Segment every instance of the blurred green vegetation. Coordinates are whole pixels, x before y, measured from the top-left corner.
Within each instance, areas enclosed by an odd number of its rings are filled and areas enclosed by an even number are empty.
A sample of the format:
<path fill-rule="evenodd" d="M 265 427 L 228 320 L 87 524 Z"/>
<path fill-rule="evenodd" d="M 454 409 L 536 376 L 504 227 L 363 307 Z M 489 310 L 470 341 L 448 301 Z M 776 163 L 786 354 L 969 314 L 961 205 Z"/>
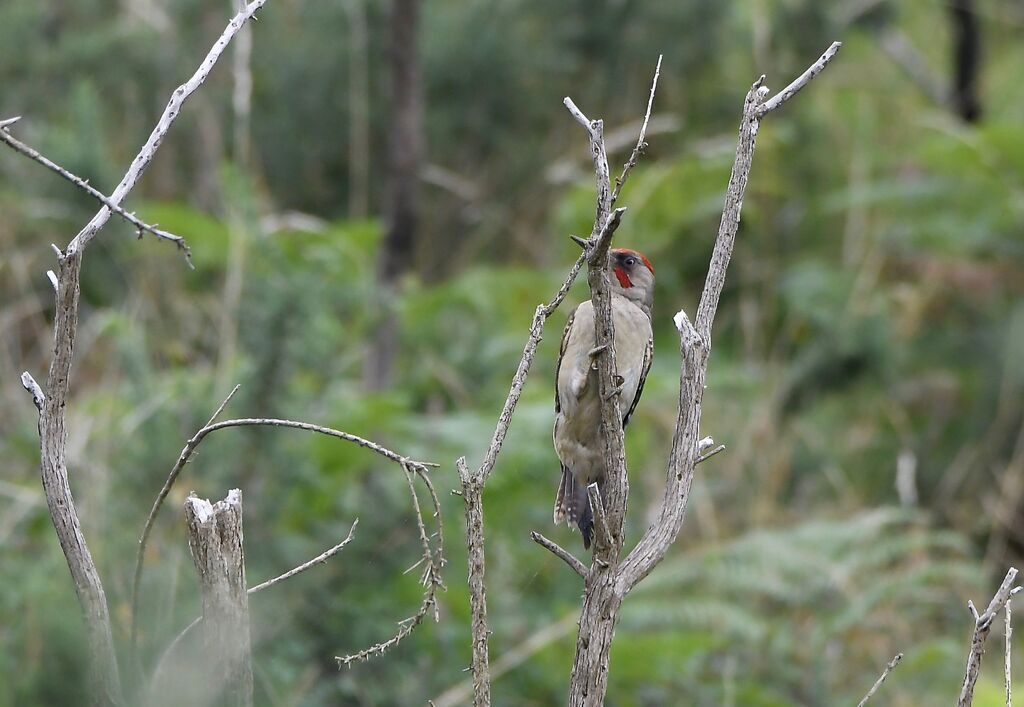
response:
<path fill-rule="evenodd" d="M 657 267 L 655 364 L 627 440 L 632 479 L 630 537 L 638 538 L 658 500 L 676 409 L 679 357 L 670 314 L 695 307 L 720 213 L 743 95 L 760 72 L 778 89 L 837 38 L 846 44 L 832 68 L 762 126 L 734 261 L 719 312 L 702 428 L 729 449 L 699 468 L 684 533 L 670 558 L 628 599 L 612 658 L 609 705 L 720 704 L 736 705 L 855 704 L 897 650 L 907 655 L 875 701 L 895 705 L 937 704 L 954 699 L 970 638 L 966 598 L 982 601 L 1021 553 L 1024 492 L 1024 276 L 1024 100 L 1020 6 L 1006 1 L 981 1 L 983 120 L 969 126 L 927 95 L 883 49 L 882 32 L 900 32 L 944 82 L 951 67 L 948 7 L 937 0 L 866 4 L 852 21 L 851 4 L 787 0 L 655 3 L 440 0 L 425 5 L 422 38 L 429 162 L 471 189 L 426 186 L 415 265 L 396 304 L 400 325 L 398 377 L 390 391 L 367 393 L 361 383 L 370 333 L 379 321 L 376 281 L 387 130 L 386 11 L 376 3 L 281 0 L 267 4 L 254 31 L 253 166 L 241 169 L 232 155 L 232 71 L 226 60 L 178 121 L 130 205 L 143 218 L 190 239 L 197 269 L 190 271 L 173 249 L 112 222 L 87 253 L 69 422 L 71 484 L 107 590 L 118 642 L 125 647 L 134 546 L 153 498 L 183 445 L 236 382 L 243 385 L 228 414 L 299 418 L 368 436 L 416 458 L 439 462 L 449 562 L 439 624 L 426 624 L 387 656 L 338 673 L 332 657 L 385 639 L 418 604 L 416 530 L 401 472 L 355 446 L 284 430 L 229 430 L 211 438 L 188 467 L 156 525 L 143 588 L 142 665 L 146 672 L 199 607 L 180 509 L 188 490 L 219 499 L 232 486 L 244 489 L 248 580 L 260 582 L 333 545 L 360 519 L 355 541 L 336 559 L 252 600 L 257 699 L 262 705 L 420 705 L 467 679 L 469 635 L 462 520 L 453 460 L 480 462 L 537 305 L 553 293 L 576 254 L 566 235 L 589 230 L 593 195 L 586 141 L 560 105 L 564 95 L 627 136 L 611 159 L 618 166 L 643 108 L 657 53 L 665 55 L 654 117 L 666 119 L 619 201 L 630 208 L 616 239 L 646 252 Z M 79 607 L 38 486 L 36 417 L 17 380 L 24 369 L 43 379 L 51 340 L 50 241 L 64 246 L 95 208 L 79 191 L 12 152 L 0 156 L 0 650 L 0 706 L 81 704 L 86 659 Z M 230 3 L 11 0 L 0 6 L 0 117 L 25 114 L 15 133 L 108 192 L 142 142 L 171 90 L 192 71 L 225 22 Z M 566 692 L 580 588 L 574 575 L 527 539 L 535 528 L 578 551 L 578 536 L 548 526 L 558 467 L 550 442 L 552 378 L 559 332 L 569 307 L 588 296 L 581 282 L 549 328 L 486 497 L 489 596 L 494 660 L 546 629 L 544 645 L 494 684 L 495 705 L 558 705 Z M 370 218 L 348 213 L 352 7 L 367 12 L 371 131 Z M 998 651 L 990 648 L 977 705 L 1003 704 Z"/>

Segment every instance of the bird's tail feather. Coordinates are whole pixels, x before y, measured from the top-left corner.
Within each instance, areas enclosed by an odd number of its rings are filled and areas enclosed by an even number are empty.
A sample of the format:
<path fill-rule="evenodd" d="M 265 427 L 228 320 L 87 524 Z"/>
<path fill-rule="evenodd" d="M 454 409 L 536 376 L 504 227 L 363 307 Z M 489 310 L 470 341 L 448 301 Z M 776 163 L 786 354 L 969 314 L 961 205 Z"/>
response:
<path fill-rule="evenodd" d="M 593 531 L 593 518 L 586 486 L 577 482 L 576 478 L 568 468 L 562 465 L 562 474 L 555 501 L 553 519 L 556 524 L 566 522 L 570 524 L 575 523 L 579 528 L 583 537 L 585 549 L 589 549 Z"/>

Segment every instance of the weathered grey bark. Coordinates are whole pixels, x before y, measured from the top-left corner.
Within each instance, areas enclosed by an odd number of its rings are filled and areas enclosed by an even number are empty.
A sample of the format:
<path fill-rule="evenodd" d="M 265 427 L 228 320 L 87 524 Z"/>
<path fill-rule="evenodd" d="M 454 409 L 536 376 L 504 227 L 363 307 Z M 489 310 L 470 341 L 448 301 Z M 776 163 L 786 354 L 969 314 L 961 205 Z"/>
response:
<path fill-rule="evenodd" d="M 486 597 L 484 532 L 482 495 L 483 489 L 479 476 L 471 473 L 464 457 L 457 460 L 457 467 L 462 485 L 462 494 L 466 507 L 468 565 L 471 613 L 472 663 L 474 707 L 488 707 L 490 703 L 490 680 Z"/>
<path fill-rule="evenodd" d="M 60 259 L 56 308 L 54 354 L 48 374 L 45 396 L 28 373 L 23 374 L 22 382 L 31 393 L 39 411 L 39 430 L 41 450 L 41 479 L 51 518 L 69 567 L 86 624 L 90 654 L 90 691 L 93 704 L 106 706 L 123 704 L 119 670 L 112 636 L 108 606 L 101 579 L 85 539 L 70 488 L 66 456 L 66 410 L 71 366 L 78 319 L 79 281 L 83 254 L 79 252 Z"/>
<path fill-rule="evenodd" d="M 610 651 L 621 604 L 628 592 L 662 560 L 681 529 L 699 453 L 699 425 L 706 370 L 711 344 L 711 330 L 739 225 L 740 213 L 760 120 L 798 92 L 825 67 L 841 46 L 836 42 L 806 72 L 769 100 L 762 78 L 753 84 L 745 99 L 738 145 L 720 226 L 694 326 L 682 310 L 674 318 L 680 335 L 682 359 L 678 418 L 667 470 L 666 490 L 658 521 L 648 529 L 638 544 L 619 565 L 623 541 L 622 533 L 628 493 L 621 421 L 613 383 L 614 369 L 613 334 L 607 297 L 607 267 L 604 261 L 607 245 L 601 237 L 594 246 L 589 279 L 594 300 L 598 347 L 605 343 L 609 347 L 597 358 L 602 402 L 602 430 L 609 473 L 605 477 L 600 498 L 604 506 L 604 514 L 595 509 L 595 522 L 600 526 L 602 514 L 608 521 L 609 548 L 597 543 L 590 573 L 587 577 L 569 696 L 570 707 L 600 707 L 607 691 Z M 606 169 L 601 163 L 602 151 L 595 143 L 600 140 L 600 120 L 588 123 L 598 183 L 597 225 L 604 216 Z M 604 231 L 610 230 L 618 210 L 606 217 Z M 577 120 L 585 125 L 582 114 L 567 102 Z"/>
<path fill-rule="evenodd" d="M 399 280 L 413 265 L 419 219 L 419 175 L 422 167 L 424 148 L 422 83 L 418 41 L 421 0 L 391 0 L 391 43 L 390 56 L 392 91 L 390 114 L 388 169 L 387 230 L 379 259 L 381 323 L 375 329 L 370 355 L 366 359 L 365 379 L 368 389 L 379 390 L 390 385 L 398 343 L 398 324 L 394 309 L 394 301 L 398 294 Z"/>
<path fill-rule="evenodd" d="M 463 457 L 457 461 L 466 508 L 469 583 L 471 591 L 471 622 L 474 707 L 487 707 L 490 703 L 489 634 L 484 576 L 485 562 L 482 491 L 495 465 L 542 337 L 545 323 L 565 298 L 585 262 L 585 255 L 580 255 L 559 290 L 551 301 L 536 308 L 528 338 L 508 395 L 498 419 L 489 448 L 479 468 L 470 472 Z M 572 558 L 567 552 L 558 547 L 563 559 Z M 545 547 L 557 547 L 547 539 L 543 539 Z M 572 557 L 579 574 L 582 563 Z"/>
<path fill-rule="evenodd" d="M 973 701 L 975 685 L 980 673 L 982 657 L 984 653 L 984 645 L 991 630 L 992 625 L 999 612 L 1003 610 L 1014 591 L 1014 583 L 1018 574 L 1018 570 L 1010 567 L 1003 581 L 991 600 L 985 611 L 979 615 L 972 602 L 968 603 L 975 620 L 975 626 L 965 672 L 965 677 L 956 707 L 970 707 Z"/>
<path fill-rule="evenodd" d="M 225 499 L 214 504 L 191 495 L 186 499 L 185 507 L 190 549 L 198 574 L 202 605 L 205 685 L 212 697 L 209 703 L 230 707 L 251 707 L 253 700 L 253 682 L 249 614 L 245 573 L 241 490 L 230 490 Z"/>

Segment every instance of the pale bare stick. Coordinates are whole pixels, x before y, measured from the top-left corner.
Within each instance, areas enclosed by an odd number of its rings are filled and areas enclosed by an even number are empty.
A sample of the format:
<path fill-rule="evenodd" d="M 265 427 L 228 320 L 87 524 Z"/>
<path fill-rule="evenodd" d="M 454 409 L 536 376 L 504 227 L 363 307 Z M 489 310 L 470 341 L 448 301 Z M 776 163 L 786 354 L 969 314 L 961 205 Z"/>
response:
<path fill-rule="evenodd" d="M 958 707 L 970 707 L 973 701 L 973 695 L 975 686 L 980 673 L 981 662 L 984 651 L 984 645 L 996 615 L 1003 609 L 1010 597 L 1018 572 L 1017 568 L 1010 568 L 1000 586 L 989 603 L 985 611 L 979 614 L 971 603 L 972 615 L 976 616 L 975 621 L 975 627 L 966 667 L 964 680 L 958 701 Z"/>
<path fill-rule="evenodd" d="M 354 532 L 360 519 L 355 518 L 345 539 L 319 555 L 274 578 L 267 580 L 247 590 L 250 595 L 264 590 L 304 572 L 317 565 L 322 564 L 342 550 L 352 541 Z"/>
<path fill-rule="evenodd" d="M 586 578 L 588 571 L 583 562 L 578 559 L 568 551 L 549 539 L 537 532 L 531 532 L 530 535 L 533 541 L 552 552 L 555 556 L 561 559 L 582 578 Z"/>
<path fill-rule="evenodd" d="M 824 69 L 839 49 L 840 43 L 836 42 L 812 66 L 769 102 L 770 107 L 765 109 L 768 90 L 763 84 L 763 76 L 752 84 L 744 101 L 735 158 L 727 189 L 718 234 L 713 249 L 704 286 L 693 323 L 683 311 L 678 312 L 674 320 L 680 336 L 681 359 L 679 409 L 666 476 L 666 489 L 657 521 L 650 526 L 637 545 L 622 563 L 618 589 L 624 595 L 659 564 L 681 530 L 698 456 L 697 448 L 703 393 L 712 341 L 712 328 L 738 231 L 744 195 L 750 171 L 761 118 L 790 98 Z"/>
<path fill-rule="evenodd" d="M 806 71 L 777 94 L 763 103 L 757 110 L 757 117 L 760 118 L 777 108 L 794 96 L 822 71 L 838 52 L 842 43 L 837 41 L 828 48 L 817 61 L 812 64 Z"/>
<path fill-rule="evenodd" d="M 1012 599 L 1007 599 L 1004 610 L 1005 614 L 1004 629 L 1004 671 L 1005 699 L 1006 707 L 1012 707 L 1012 674 L 1011 676 L 1012 664 L 1011 656 L 1012 646 L 1011 640 L 1012 634 L 1011 618 L 1012 610 Z"/>
<path fill-rule="evenodd" d="M 184 254 L 189 266 L 193 267 L 191 261 L 191 251 L 184 238 L 146 223 L 124 209 L 90 184 L 88 180 L 79 177 L 48 158 L 27 144 L 13 137 L 7 128 L 16 119 L 0 122 L 0 140 L 17 152 L 41 164 L 81 189 L 132 225 L 140 236 L 146 231 L 160 239 L 174 243 Z"/>
<path fill-rule="evenodd" d="M 863 707 L 869 700 L 876 693 L 890 673 L 903 659 L 903 653 L 897 653 L 894 657 L 887 665 L 882 673 L 868 692 L 856 707 Z"/>
<path fill-rule="evenodd" d="M 187 99 L 203 84 L 229 43 L 251 17 L 265 4 L 266 0 L 254 0 L 246 5 L 232 18 L 195 73 L 184 83 L 177 87 L 145 144 L 133 161 L 124 177 L 111 194 L 109 200 L 119 206 L 136 184 L 152 160 L 156 152 Z M 112 214 L 111 210 L 105 205 L 75 237 L 65 250 L 66 256 L 71 257 L 84 248 L 107 222 Z"/>
<path fill-rule="evenodd" d="M 613 207 L 616 202 L 622 187 L 626 181 L 630 172 L 637 164 L 641 155 L 647 147 L 645 140 L 660 72 L 663 55 L 659 55 L 651 87 L 646 112 L 639 133 L 637 142 L 619 177 L 615 181 L 615 186 L 611 194 L 610 203 Z"/>

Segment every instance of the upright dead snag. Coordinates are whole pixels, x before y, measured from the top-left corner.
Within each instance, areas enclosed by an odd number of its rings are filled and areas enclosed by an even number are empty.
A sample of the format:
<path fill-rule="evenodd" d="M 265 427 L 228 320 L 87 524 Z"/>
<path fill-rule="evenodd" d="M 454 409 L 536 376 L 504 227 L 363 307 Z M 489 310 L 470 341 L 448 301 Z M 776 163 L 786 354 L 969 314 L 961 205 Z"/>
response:
<path fill-rule="evenodd" d="M 192 494 L 186 499 L 185 507 L 190 549 L 198 574 L 202 606 L 202 623 L 204 658 L 202 662 L 206 687 L 215 697 L 211 702 L 228 707 L 251 707 L 253 703 L 253 680 L 248 599 L 244 561 L 241 490 L 230 490 L 225 499 L 213 504 Z"/>

